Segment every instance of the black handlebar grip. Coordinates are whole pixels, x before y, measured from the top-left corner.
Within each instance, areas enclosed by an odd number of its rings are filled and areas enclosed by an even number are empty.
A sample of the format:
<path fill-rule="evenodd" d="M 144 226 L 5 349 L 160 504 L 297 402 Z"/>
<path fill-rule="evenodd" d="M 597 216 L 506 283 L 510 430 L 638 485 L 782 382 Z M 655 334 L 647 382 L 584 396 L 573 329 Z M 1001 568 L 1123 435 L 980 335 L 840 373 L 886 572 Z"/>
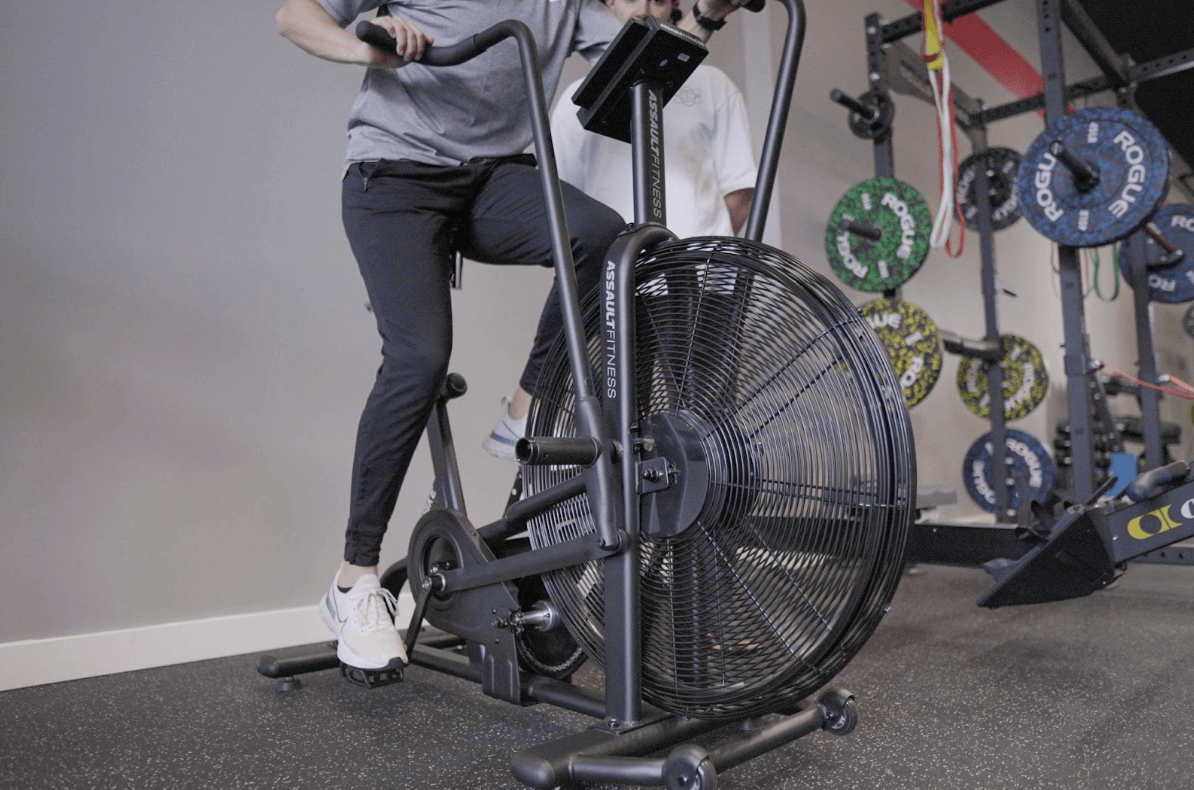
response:
<path fill-rule="evenodd" d="M 463 376 L 457 373 L 453 372 L 447 375 L 441 388 L 440 397 L 445 400 L 453 399 L 464 395 L 467 391 L 467 383 Z"/>
<path fill-rule="evenodd" d="M 765 4 L 765 0 L 748 0 L 748 2 L 742 4 L 742 7 L 749 11 L 756 12 L 761 11 Z"/>
<path fill-rule="evenodd" d="M 1169 464 L 1143 473 L 1137 476 L 1127 488 L 1125 492 L 1127 498 L 1133 502 L 1138 503 L 1158 493 L 1166 486 L 1184 481 L 1189 474 L 1190 470 L 1189 464 L 1184 461 L 1176 461 Z"/>
<path fill-rule="evenodd" d="M 469 37 L 452 45 L 428 47 L 418 62 L 427 66 L 447 66 L 456 65 L 476 57 L 495 42 L 485 45 L 478 44 L 479 35 Z M 387 30 L 371 22 L 363 20 L 359 22 L 355 30 L 356 36 L 362 41 L 391 54 L 396 54 L 397 41 Z"/>

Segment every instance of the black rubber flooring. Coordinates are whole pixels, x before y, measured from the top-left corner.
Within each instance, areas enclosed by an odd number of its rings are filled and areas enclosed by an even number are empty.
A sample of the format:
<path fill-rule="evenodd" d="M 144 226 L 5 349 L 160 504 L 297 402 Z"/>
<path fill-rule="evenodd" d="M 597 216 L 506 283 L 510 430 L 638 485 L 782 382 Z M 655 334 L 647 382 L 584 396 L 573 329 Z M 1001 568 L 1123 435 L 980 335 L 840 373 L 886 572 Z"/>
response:
<path fill-rule="evenodd" d="M 718 788 L 937 790 L 1111 789 L 1194 789 L 1194 568 L 1137 564 L 1113 588 L 1080 600 L 992 611 L 974 605 L 990 583 L 981 571 L 933 566 L 903 580 L 889 617 L 836 682 L 856 695 L 861 718 L 854 734 L 838 738 L 819 732 L 719 775 Z M 520 789 L 506 766 L 510 752 L 586 728 L 589 718 L 546 706 L 522 708 L 485 698 L 473 684 L 413 666 L 402 684 L 369 691 L 349 685 L 333 670 L 305 676 L 300 691 L 280 694 L 255 671 L 257 655 L 233 657 L 0 693 L 0 788 L 321 788 Z M 600 681 L 592 671 L 582 682 Z"/>

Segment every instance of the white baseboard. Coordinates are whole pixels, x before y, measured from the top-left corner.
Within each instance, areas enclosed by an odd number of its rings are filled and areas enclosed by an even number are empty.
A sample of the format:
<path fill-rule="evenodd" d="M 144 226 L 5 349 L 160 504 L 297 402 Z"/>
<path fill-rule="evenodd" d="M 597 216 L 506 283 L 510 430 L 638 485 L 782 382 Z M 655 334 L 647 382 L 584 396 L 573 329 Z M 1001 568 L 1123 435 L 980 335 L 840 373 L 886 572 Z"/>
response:
<path fill-rule="evenodd" d="M 311 606 L 46 639 L 0 643 L 0 691 L 261 651 L 266 651 L 329 640 L 332 636 L 323 623 L 317 606 Z M 414 607 L 413 599 L 407 592 L 399 598 L 399 623 L 408 622 Z"/>

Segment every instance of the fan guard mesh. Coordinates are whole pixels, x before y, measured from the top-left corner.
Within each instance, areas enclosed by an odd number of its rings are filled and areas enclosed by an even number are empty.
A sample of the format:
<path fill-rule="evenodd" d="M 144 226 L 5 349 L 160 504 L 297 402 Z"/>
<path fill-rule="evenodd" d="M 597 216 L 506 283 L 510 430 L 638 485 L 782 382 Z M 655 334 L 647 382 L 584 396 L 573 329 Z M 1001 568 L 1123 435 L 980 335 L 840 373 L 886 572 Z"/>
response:
<path fill-rule="evenodd" d="M 706 718 L 741 717 L 786 709 L 826 684 L 858 651 L 877 626 L 898 584 L 913 503 L 915 465 L 906 407 L 888 357 L 856 310 L 829 281 L 792 257 L 762 244 L 723 238 L 699 238 L 665 243 L 646 252 L 636 267 L 636 349 L 640 427 L 670 421 L 698 435 L 708 480 L 699 514 L 676 535 L 640 534 L 643 698 L 671 713 Z M 605 667 L 602 564 L 593 562 L 548 573 L 544 582 L 578 642 L 600 666 Z M 557 344 L 542 374 L 527 429 L 531 436 L 575 436 L 573 390 L 563 342 Z M 537 549 L 596 531 L 583 495 L 562 503 L 529 523 L 530 540 Z M 595 296 L 583 306 L 592 369 L 601 369 L 600 311 Z M 526 467 L 529 494 L 574 477 L 576 467 Z"/>

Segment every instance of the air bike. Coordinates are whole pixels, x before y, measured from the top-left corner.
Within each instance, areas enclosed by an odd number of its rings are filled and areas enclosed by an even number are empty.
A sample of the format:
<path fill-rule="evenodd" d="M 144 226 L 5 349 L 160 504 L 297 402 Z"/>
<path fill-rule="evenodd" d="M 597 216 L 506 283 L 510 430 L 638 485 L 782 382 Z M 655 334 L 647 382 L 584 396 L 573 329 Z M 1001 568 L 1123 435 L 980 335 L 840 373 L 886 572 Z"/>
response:
<path fill-rule="evenodd" d="M 427 428 L 436 478 L 431 506 L 412 531 L 407 558 L 386 570 L 382 584 L 396 593 L 408 581 L 416 604 L 405 638 L 412 663 L 477 682 L 485 694 L 519 705 L 546 703 L 594 717 L 590 728 L 512 755 L 511 770 L 522 783 L 543 790 L 591 782 L 665 786 L 674 790 L 714 789 L 718 773 L 819 729 L 846 735 L 858 721 L 853 696 L 829 683 L 872 635 L 897 588 L 914 507 L 915 471 L 910 425 L 901 389 L 885 352 L 853 306 L 828 280 L 789 255 L 760 242 L 806 27 L 802 0 L 782 0 L 790 19 L 746 238 L 675 238 L 664 219 L 662 108 L 707 53 L 697 38 L 654 20 L 628 22 L 573 98 L 585 127 L 633 144 L 636 220 L 610 249 L 601 287 L 582 301 L 575 282 L 536 49 L 522 23 L 505 21 L 457 45 L 429 49 L 422 63 L 451 67 L 510 37 L 520 48 L 566 327 L 544 370 L 518 453 L 523 489 L 498 521 L 475 529 L 466 515 L 446 404 L 465 389 L 461 377 L 449 375 Z M 339 665 L 331 652 L 262 660 L 258 670 L 275 679 Z M 604 697 L 572 685 L 570 677 L 589 658 L 604 671 Z M 371 42 L 378 29 L 367 25 L 357 33 Z M 698 745 L 717 730 L 716 746 Z"/>

